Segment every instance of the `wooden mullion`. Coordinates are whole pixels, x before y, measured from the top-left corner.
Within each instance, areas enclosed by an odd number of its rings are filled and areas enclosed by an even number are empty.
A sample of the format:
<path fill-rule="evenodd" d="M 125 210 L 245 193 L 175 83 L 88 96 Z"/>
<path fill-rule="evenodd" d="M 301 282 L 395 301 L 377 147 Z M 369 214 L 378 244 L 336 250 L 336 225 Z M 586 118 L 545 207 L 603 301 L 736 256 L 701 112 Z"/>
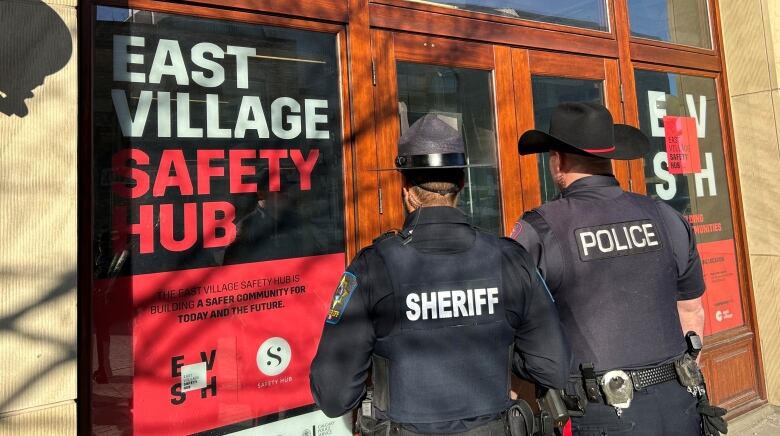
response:
<path fill-rule="evenodd" d="M 505 234 L 510 234 L 515 222 L 523 213 L 522 175 L 520 171 L 520 161 L 517 147 L 518 135 L 515 97 L 515 89 L 513 81 L 513 69 L 511 48 L 497 45 L 494 49 L 496 66 L 494 75 L 498 149 L 498 165 L 500 189 L 502 201 L 503 226 Z"/>
<path fill-rule="evenodd" d="M 515 93 L 515 109 L 518 138 L 526 131 L 534 128 L 534 116 L 530 61 L 529 51 L 524 49 L 512 49 L 513 78 Z M 527 210 L 541 205 L 540 181 L 538 171 L 537 159 L 540 158 L 538 154 L 519 156 L 519 165 L 521 177 L 523 208 Z"/>
<path fill-rule="evenodd" d="M 399 32 L 394 32 L 394 53 L 396 60 L 438 65 L 455 66 L 469 68 L 492 70 L 494 66 L 494 59 L 492 47 L 488 45 L 457 40 L 449 38 L 442 38 Z"/>
<path fill-rule="evenodd" d="M 375 145 L 378 167 L 383 169 L 394 168 L 394 159 L 397 154 L 397 145 L 400 134 L 398 110 L 398 91 L 394 36 L 392 32 L 380 30 L 372 30 L 372 41 L 377 85 L 374 89 L 375 103 L 374 107 L 376 131 Z M 379 217 L 380 232 L 402 228 L 404 216 L 401 194 L 402 183 L 400 174 L 396 171 L 379 171 L 379 184 L 382 194 L 382 209 L 371 212 Z"/>
<path fill-rule="evenodd" d="M 357 244 L 359 248 L 369 245 L 379 232 L 380 225 L 378 217 L 379 203 L 378 189 L 379 183 L 379 176 L 375 169 L 379 166 L 375 147 L 374 98 L 371 43 L 367 0 L 350 0 L 350 21 L 347 36 L 348 47 L 349 83 L 351 104 L 352 138 L 355 156 L 354 160 L 355 168 L 354 181 L 356 200 L 356 216 Z"/>

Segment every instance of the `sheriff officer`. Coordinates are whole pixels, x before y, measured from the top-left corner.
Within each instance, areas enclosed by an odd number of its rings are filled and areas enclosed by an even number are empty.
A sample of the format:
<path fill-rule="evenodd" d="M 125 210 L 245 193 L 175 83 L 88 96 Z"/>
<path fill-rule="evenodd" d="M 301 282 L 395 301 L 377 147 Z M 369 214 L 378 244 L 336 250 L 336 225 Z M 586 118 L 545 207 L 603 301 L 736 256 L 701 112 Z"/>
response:
<path fill-rule="evenodd" d="M 693 331 L 702 336 L 704 316 L 701 298 L 705 289 L 701 263 L 690 226 L 682 216 L 663 202 L 623 191 L 612 174 L 611 159 L 632 159 L 642 157 L 650 142 L 638 129 L 627 125 L 615 125 L 608 110 L 601 105 L 590 103 L 563 103 L 553 111 L 549 133 L 533 130 L 525 133 L 518 142 L 521 155 L 549 151 L 550 173 L 561 194 L 557 199 L 527 213 L 516 223 L 512 236 L 529 251 L 551 290 L 573 355 L 567 399 L 570 407 L 586 414 L 572 419 L 574 435 L 632 434 L 660 436 L 701 434 L 699 411 L 708 420 L 718 420 L 721 413 L 697 403 L 698 389 L 689 392 L 678 380 L 675 364 L 687 351 L 685 332 Z"/>
<path fill-rule="evenodd" d="M 423 434 L 506 435 L 508 430 L 503 416 L 510 405 L 510 371 L 548 388 L 561 388 L 566 382 L 569 358 L 554 305 L 527 252 L 511 239 L 501 238 L 472 227 L 463 213 L 454 206 L 464 183 L 465 156 L 462 135 L 435 114 L 428 114 L 417 121 L 400 137 L 396 167 L 403 175 L 403 200 L 408 214 L 401 232 L 382 235 L 357 255 L 344 274 L 334 296 L 310 375 L 312 395 L 327 416 L 340 416 L 361 404 L 361 431 L 365 434 L 419 435 Z M 370 405 L 360 403 L 366 395 L 366 380 L 371 370 L 374 394 Z"/>

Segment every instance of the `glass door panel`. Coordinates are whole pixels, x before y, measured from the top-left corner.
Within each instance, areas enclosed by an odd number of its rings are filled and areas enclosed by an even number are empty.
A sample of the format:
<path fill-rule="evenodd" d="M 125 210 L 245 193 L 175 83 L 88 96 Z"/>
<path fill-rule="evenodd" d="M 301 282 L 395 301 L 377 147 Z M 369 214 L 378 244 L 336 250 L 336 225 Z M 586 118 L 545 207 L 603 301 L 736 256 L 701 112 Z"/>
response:
<path fill-rule="evenodd" d="M 553 111 L 557 105 L 563 102 L 587 102 L 604 103 L 604 82 L 599 80 L 562 78 L 558 77 L 532 76 L 532 84 L 534 108 L 534 122 L 537 129 L 549 132 L 550 119 Z M 559 192 L 554 184 L 549 170 L 548 153 L 538 155 L 538 168 L 542 203 L 552 200 Z"/>
<path fill-rule="evenodd" d="M 377 86 L 375 91 L 378 159 L 381 168 L 393 168 L 393 161 L 398 152 L 398 139 L 412 124 L 426 114 L 433 113 L 459 131 L 463 135 L 468 163 L 484 165 L 466 170 L 466 182 L 457 205 L 470 219 L 473 224 L 496 234 L 503 234 L 503 227 L 498 140 L 498 127 L 495 94 L 495 73 L 493 65 L 493 46 L 387 32 L 375 31 L 373 37 L 374 58 L 377 65 Z M 401 175 L 394 171 L 382 171 L 380 175 L 380 227 L 382 231 L 402 227 L 405 214 L 401 197 Z"/>
<path fill-rule="evenodd" d="M 397 62 L 398 103 L 399 130 L 401 135 L 416 121 L 426 114 L 433 113 L 463 134 L 467 163 L 489 165 L 485 167 L 470 168 L 466 170 L 466 184 L 459 198 L 458 207 L 471 218 L 473 224 L 498 235 L 501 223 L 496 152 L 496 134 L 491 71 L 405 62 Z"/>
<path fill-rule="evenodd" d="M 616 123 L 623 122 L 623 116 L 621 108 L 618 67 L 616 61 L 597 58 L 539 52 L 529 52 L 515 48 L 512 54 L 515 70 L 515 80 L 517 92 L 518 124 L 520 134 L 531 129 L 548 131 L 552 112 L 559 103 L 574 101 L 598 102 L 604 104 L 609 108 Z M 553 199 L 558 193 L 549 172 L 547 153 L 521 157 L 521 171 L 523 175 L 523 203 L 526 210 Z M 628 163 L 615 161 L 613 167 L 615 175 L 626 189 L 629 184 Z M 575 70 L 571 65 L 578 65 Z M 533 114 L 532 118 L 525 114 Z"/>

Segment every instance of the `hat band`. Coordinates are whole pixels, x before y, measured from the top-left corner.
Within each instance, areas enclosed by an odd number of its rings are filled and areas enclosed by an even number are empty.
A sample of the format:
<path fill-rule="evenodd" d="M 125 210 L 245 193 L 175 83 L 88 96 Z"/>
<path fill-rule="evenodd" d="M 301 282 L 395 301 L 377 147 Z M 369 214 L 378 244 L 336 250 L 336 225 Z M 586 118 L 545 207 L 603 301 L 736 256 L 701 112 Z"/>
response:
<path fill-rule="evenodd" d="M 611 147 L 599 149 L 581 149 L 584 151 L 588 153 L 607 153 L 615 151 L 616 147 L 617 146 L 613 146 Z"/>
<path fill-rule="evenodd" d="M 466 165 L 464 153 L 442 153 L 438 154 L 413 155 L 407 156 L 398 156 L 395 162 L 396 168 L 401 169 L 430 168 L 453 167 L 462 167 Z"/>

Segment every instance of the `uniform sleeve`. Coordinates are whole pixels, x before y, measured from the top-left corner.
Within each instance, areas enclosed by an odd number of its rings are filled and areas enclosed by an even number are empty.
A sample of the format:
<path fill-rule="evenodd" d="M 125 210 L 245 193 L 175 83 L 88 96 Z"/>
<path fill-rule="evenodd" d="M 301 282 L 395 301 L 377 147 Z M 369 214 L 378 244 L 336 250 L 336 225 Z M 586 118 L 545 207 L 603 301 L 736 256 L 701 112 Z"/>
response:
<path fill-rule="evenodd" d="M 703 295 L 705 288 L 701 260 L 697 249 L 695 235 L 687 220 L 675 210 L 663 202 L 659 202 L 659 208 L 669 233 L 678 271 L 677 288 L 677 301 L 699 298 Z"/>
<path fill-rule="evenodd" d="M 558 243 L 552 236 L 550 228 L 541 216 L 536 211 L 529 211 L 524 214 L 522 218 L 518 220 L 512 231 L 511 238 L 517 241 L 527 251 L 536 267 L 546 282 L 554 289 L 560 284 L 564 273 L 561 252 Z"/>
<path fill-rule="evenodd" d="M 515 352 L 513 358 L 513 369 L 518 376 L 548 388 L 564 388 L 567 381 L 570 361 L 569 347 L 565 340 L 559 318 L 552 298 L 543 280 L 536 270 L 528 253 L 513 241 L 502 240 L 503 245 L 502 249 L 503 259 L 502 270 L 504 286 L 506 290 L 507 312 L 508 321 L 515 330 Z"/>
<path fill-rule="evenodd" d="M 327 416 L 332 417 L 340 416 L 354 408 L 364 396 L 365 386 L 375 339 L 374 327 L 370 317 L 369 297 L 371 292 L 369 271 L 364 250 L 346 270 L 356 277 L 357 285 L 354 289 L 337 323 L 326 322 L 316 355 L 311 365 L 310 378 L 310 386 L 314 400 Z"/>

